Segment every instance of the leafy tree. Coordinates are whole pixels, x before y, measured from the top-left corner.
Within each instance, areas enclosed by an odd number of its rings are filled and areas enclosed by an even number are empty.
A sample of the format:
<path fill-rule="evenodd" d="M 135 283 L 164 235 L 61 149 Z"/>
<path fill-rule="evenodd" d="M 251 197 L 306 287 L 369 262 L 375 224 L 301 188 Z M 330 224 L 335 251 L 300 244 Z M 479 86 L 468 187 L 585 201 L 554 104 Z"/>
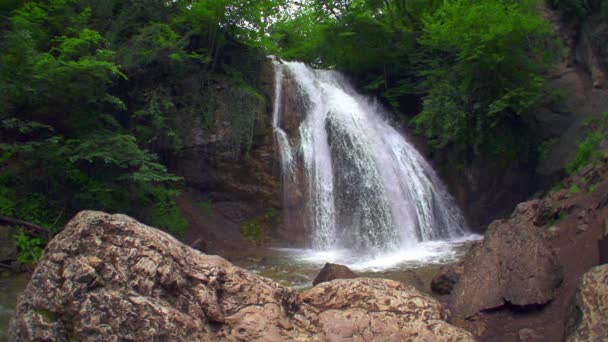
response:
<path fill-rule="evenodd" d="M 139 147 L 135 136 L 128 133 L 129 127 L 125 126 L 123 113 L 127 108 L 122 100 L 110 92 L 116 82 L 128 80 L 126 76 L 113 61 L 115 54 L 102 34 L 87 26 L 92 12 L 90 8 L 80 8 L 75 1 L 36 1 L 26 3 L 11 12 L 10 25 L 3 33 L 0 75 L 0 106 L 0 132 L 2 139 L 0 150 L 4 155 L 0 169 L 3 175 L 2 191 L 8 195 L 2 206 L 3 213 L 16 216 L 48 227 L 59 226 L 77 210 L 91 208 L 140 214 L 144 212 L 139 202 L 146 202 L 148 209 L 159 205 L 167 212 L 173 211 L 176 192 L 173 188 L 179 178 L 170 174 L 154 154 Z M 169 30 L 161 31 L 163 37 L 169 43 L 174 38 Z M 45 195 L 38 194 L 39 189 L 45 189 Z M 183 218 L 178 225 L 184 227 Z"/>
<path fill-rule="evenodd" d="M 502 134 L 505 130 L 509 132 L 521 125 L 526 111 L 539 101 L 543 90 L 542 72 L 558 54 L 557 45 L 553 39 L 548 23 L 542 20 L 537 13 L 537 1 L 512 1 L 496 0 L 480 2 L 468 0 L 445 1 L 436 12 L 426 15 L 423 20 L 424 31 L 418 42 L 433 52 L 423 73 L 430 93 L 424 100 L 424 110 L 415 120 L 421 132 L 440 148 L 454 141 L 472 147 L 478 152 L 483 148 L 496 149 L 496 144 L 504 144 Z M 508 140 L 507 144 L 516 143 Z"/>

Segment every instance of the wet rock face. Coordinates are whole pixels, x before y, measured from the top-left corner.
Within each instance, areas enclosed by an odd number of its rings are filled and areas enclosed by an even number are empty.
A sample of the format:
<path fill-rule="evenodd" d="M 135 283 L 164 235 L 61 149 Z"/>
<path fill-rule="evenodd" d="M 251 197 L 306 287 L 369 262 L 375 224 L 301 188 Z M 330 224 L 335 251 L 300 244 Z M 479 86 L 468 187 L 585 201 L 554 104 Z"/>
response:
<path fill-rule="evenodd" d="M 584 275 L 570 311 L 567 335 L 567 341 L 604 341 L 608 340 L 608 265 L 603 265 L 594 268 Z"/>
<path fill-rule="evenodd" d="M 489 228 L 484 241 L 470 250 L 464 260 L 464 272 L 450 295 L 450 308 L 454 316 L 459 319 L 466 319 L 481 311 L 500 307 L 506 304 L 518 306 L 539 305 L 546 304 L 554 298 L 555 291 L 562 281 L 562 268 L 553 252 L 544 239 L 542 231 L 538 225 L 542 225 L 549 209 L 544 201 L 532 201 L 519 204 L 511 219 L 495 221 Z"/>
<path fill-rule="evenodd" d="M 319 273 L 313 281 L 313 287 L 321 283 L 330 281 L 338 279 L 351 279 L 356 278 L 359 276 L 347 267 L 343 265 L 338 264 L 326 263 Z"/>
<path fill-rule="evenodd" d="M 442 295 L 446 295 L 451 293 L 455 284 L 457 283 L 464 272 L 464 266 L 460 263 L 458 264 L 442 267 L 438 273 L 433 278 L 430 285 L 432 291 L 438 294 Z"/>
<path fill-rule="evenodd" d="M 237 267 L 217 256 L 207 256 L 184 245 L 163 232 L 146 226 L 126 216 L 87 211 L 77 215 L 56 238 L 50 242 L 26 290 L 17 303 L 17 311 L 10 328 L 11 340 L 19 341 L 42 340 L 54 341 L 81 340 L 115 341 L 119 340 L 222 341 L 331 341 L 338 340 L 379 341 L 473 341 L 471 334 L 444 322 L 445 314 L 438 302 L 411 287 L 389 280 L 359 278 L 325 283 L 301 294 Z"/>

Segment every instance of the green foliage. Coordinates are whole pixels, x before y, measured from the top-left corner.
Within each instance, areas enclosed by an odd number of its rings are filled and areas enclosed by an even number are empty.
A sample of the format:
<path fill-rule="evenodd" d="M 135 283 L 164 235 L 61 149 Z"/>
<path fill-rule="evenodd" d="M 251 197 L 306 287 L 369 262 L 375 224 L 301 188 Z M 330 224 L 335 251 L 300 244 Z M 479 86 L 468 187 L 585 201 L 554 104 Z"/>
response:
<path fill-rule="evenodd" d="M 25 234 L 22 229 L 18 234 L 15 235 L 15 243 L 18 251 L 18 255 L 17 259 L 18 263 L 22 265 L 35 266 L 42 255 L 45 242 L 40 238 L 31 237 Z"/>
<path fill-rule="evenodd" d="M 188 224 L 188 221 L 182 217 L 176 205 L 175 198 L 178 193 L 172 189 L 157 187 L 152 187 L 145 195 L 145 199 L 148 206 L 144 213 L 144 217 L 150 225 L 157 227 L 177 236 L 181 236 L 185 230 Z"/>
<path fill-rule="evenodd" d="M 469 0 L 452 0 L 444 2 L 436 12 L 424 16 L 423 23 L 424 31 L 418 42 L 435 54 L 427 62 L 428 67 L 423 73 L 427 78 L 426 83 L 430 89 L 424 101 L 424 110 L 415 120 L 419 132 L 425 135 L 438 148 L 454 142 L 470 147 L 477 152 L 511 144 L 508 133 L 521 125 L 527 110 L 539 101 L 543 88 L 542 70 L 556 57 L 557 46 L 551 36 L 549 25 L 537 13 L 536 1 L 515 2 L 500 0 L 478 2 Z"/>
<path fill-rule="evenodd" d="M 557 183 L 559 184 L 555 184 L 550 190 L 550 193 L 555 193 L 560 191 L 563 190 L 564 187 L 562 183 Z"/>
<path fill-rule="evenodd" d="M 14 190 L 2 186 L 0 189 L 0 215 L 5 216 L 15 216 L 17 206 L 16 199 L 16 195 Z"/>
<path fill-rule="evenodd" d="M 578 194 L 580 191 L 580 187 L 576 184 L 574 184 L 570 187 L 569 192 L 569 193 L 575 195 L 573 194 Z"/>
<path fill-rule="evenodd" d="M 585 128 L 589 131 L 588 134 L 579 144 L 574 158 L 568 162 L 566 169 L 569 174 L 573 174 L 581 168 L 592 162 L 596 161 L 605 153 L 599 149 L 600 144 L 602 140 L 608 138 L 608 111 L 599 116 L 592 119 L 585 123 Z"/>
<path fill-rule="evenodd" d="M 579 144 L 575 157 L 567 165 L 567 171 L 570 175 L 574 173 L 587 164 L 592 161 L 593 157 L 597 155 L 597 149 L 602 138 L 601 134 L 596 132 L 589 135 Z"/>
<path fill-rule="evenodd" d="M 55 0 L 25 2 L 11 7 L 8 22 L 1 27 L 0 44 L 0 151 L 0 173 L 12 176 L 0 178 L 0 213 L 29 221 L 47 227 L 58 228 L 78 210 L 93 209 L 125 212 L 175 233 L 182 232 L 187 223 L 180 215 L 175 205 L 176 189 L 180 179 L 170 173 L 155 153 L 146 148 L 159 148 L 157 136 L 177 147 L 169 118 L 174 106 L 167 91 L 154 92 L 145 104 L 129 108 L 129 91 L 125 91 L 124 84 L 129 81 L 126 72 L 135 75 L 159 63 L 175 69 L 191 56 L 185 49 L 187 42 L 170 24 L 168 16 L 163 23 L 148 22 L 136 29 L 130 25 L 140 19 L 129 21 L 123 11 L 138 8 L 137 14 L 160 20 L 169 7 L 140 6 L 144 2 L 136 2 L 123 6 L 118 1 L 108 1 L 102 5 L 96 0 L 82 2 Z M 112 93 L 116 88 L 122 88 L 121 98 Z M 118 30 L 126 36 L 119 38 L 113 34 Z"/>
<path fill-rule="evenodd" d="M 595 193 L 597 191 L 599 184 L 591 184 L 590 186 L 589 184 L 588 191 L 590 193 Z"/>
<path fill-rule="evenodd" d="M 558 225 L 562 223 L 569 218 L 569 213 L 565 211 L 560 211 L 555 218 L 554 218 L 547 223 L 548 228 L 549 227 Z"/>
<path fill-rule="evenodd" d="M 293 16 L 274 25 L 271 30 L 271 35 L 281 49 L 279 53 L 282 57 L 301 59 L 318 66 L 338 68 L 354 76 L 367 89 L 379 95 L 397 111 L 412 115 L 420 113 L 416 107 L 418 99 L 422 98 L 423 111 L 413 119 L 419 133 L 425 137 L 438 149 L 453 144 L 476 153 L 492 153 L 507 159 L 528 157 L 533 148 L 528 142 L 525 123 L 527 111 L 542 100 L 544 84 L 544 72 L 561 53 L 561 49 L 548 24 L 539 14 L 540 0 L 517 1 L 503 0 L 476 1 L 472 0 L 419 1 L 395 1 L 352 0 L 336 2 L 306 2 L 295 11 Z"/>
<path fill-rule="evenodd" d="M 59 227 L 76 212 L 83 209 L 95 209 L 124 212 L 176 234 L 182 233 L 187 224 L 174 203 L 181 179 L 170 173 L 165 164 L 181 151 L 182 143 L 177 133 L 176 111 L 197 111 L 198 102 L 213 102 L 206 93 L 184 88 L 183 78 L 197 74 L 207 90 L 215 72 L 240 77 L 235 81 L 247 98 L 236 104 L 242 107 L 264 99 L 248 80 L 242 64 L 229 69 L 226 55 L 236 49 L 247 50 L 267 46 L 268 16 L 277 14 L 277 9 L 286 3 L 280 0 L 240 1 L 235 0 L 174 2 L 138 0 L 126 2 L 115 0 L 36 0 L 24 2 L 6 2 L 0 5 L 0 13 L 5 19 L 0 26 L 0 173 L 12 177 L 0 180 L 0 213 L 31 221 L 47 227 Z M 248 112 L 234 116 L 235 149 L 239 152 L 251 144 L 255 117 Z"/>
<path fill-rule="evenodd" d="M 213 215 L 213 204 L 210 200 L 206 200 L 206 201 L 199 202 L 199 206 L 204 214 L 205 215 L 209 217 L 212 217 Z"/>
<path fill-rule="evenodd" d="M 259 216 L 245 221 L 241 223 L 241 233 L 245 239 L 246 239 L 257 245 L 261 245 L 268 242 L 268 232 L 271 226 L 278 214 L 277 210 L 270 209 L 263 214 Z"/>

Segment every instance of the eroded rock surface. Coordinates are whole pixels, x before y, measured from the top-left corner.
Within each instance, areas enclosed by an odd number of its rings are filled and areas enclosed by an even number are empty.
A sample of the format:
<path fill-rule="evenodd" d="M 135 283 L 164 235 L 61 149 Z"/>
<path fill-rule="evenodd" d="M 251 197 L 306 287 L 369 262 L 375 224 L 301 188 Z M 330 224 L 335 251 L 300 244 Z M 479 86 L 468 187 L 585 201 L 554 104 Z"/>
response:
<path fill-rule="evenodd" d="M 567 341 L 608 341 L 608 265 L 603 265 L 594 268 L 584 275 L 575 298 L 569 319 Z"/>
<path fill-rule="evenodd" d="M 189 341 L 404 341 L 473 341 L 470 333 L 445 323 L 446 315 L 437 301 L 408 286 L 390 280 L 359 278 L 325 283 L 301 294 L 235 266 L 220 257 L 205 255 L 182 244 L 163 232 L 146 226 L 126 216 L 87 211 L 77 215 L 56 238 L 50 242 L 24 294 L 20 297 L 10 331 L 12 339 L 18 341 L 42 340 L 51 341 L 79 340 L 83 341 L 154 340 Z"/>
<path fill-rule="evenodd" d="M 543 201 L 535 200 L 519 204 L 510 220 L 497 220 L 490 226 L 483 242 L 471 248 L 464 260 L 464 272 L 450 295 L 450 308 L 457 319 L 465 319 L 474 315 L 481 311 L 500 307 L 506 304 L 518 306 L 539 305 L 546 304 L 554 298 L 555 291 L 562 281 L 562 269 L 555 254 L 544 239 L 541 227 L 554 216 L 557 210 Z"/>

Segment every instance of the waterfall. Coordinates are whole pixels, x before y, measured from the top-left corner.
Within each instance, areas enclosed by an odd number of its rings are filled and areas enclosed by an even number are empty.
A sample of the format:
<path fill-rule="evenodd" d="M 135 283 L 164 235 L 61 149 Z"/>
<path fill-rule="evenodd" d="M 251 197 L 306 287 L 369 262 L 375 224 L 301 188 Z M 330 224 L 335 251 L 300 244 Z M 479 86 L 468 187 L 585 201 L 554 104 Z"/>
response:
<path fill-rule="evenodd" d="M 346 79 L 336 71 L 311 69 L 303 63 L 274 61 L 276 87 L 275 91 L 273 123 L 281 161 L 284 189 L 297 184 L 304 196 L 307 223 L 310 227 L 312 247 L 317 250 L 345 249 L 371 254 L 411 247 L 419 242 L 460 237 L 466 232 L 463 217 L 446 188 L 430 166 L 404 135 L 391 125 L 386 114 L 379 104 L 357 93 Z M 297 113 L 285 113 L 284 102 L 286 96 L 298 105 Z M 301 172 L 304 181 L 297 183 L 297 172 Z M 292 127 L 284 129 L 288 122 Z"/>

